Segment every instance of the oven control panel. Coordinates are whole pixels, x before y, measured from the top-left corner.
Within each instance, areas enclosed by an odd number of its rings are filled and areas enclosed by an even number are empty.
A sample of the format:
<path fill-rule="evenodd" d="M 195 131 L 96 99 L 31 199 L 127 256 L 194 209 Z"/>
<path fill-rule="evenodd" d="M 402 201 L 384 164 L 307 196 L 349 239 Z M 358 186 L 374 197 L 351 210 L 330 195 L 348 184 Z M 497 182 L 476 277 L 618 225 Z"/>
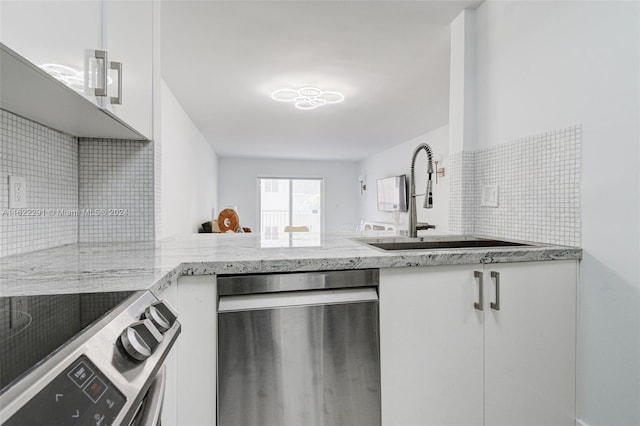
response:
<path fill-rule="evenodd" d="M 114 420 L 125 404 L 126 398 L 86 356 L 82 355 L 10 418 L 4 425 L 83 425 L 108 426 L 113 425 Z"/>

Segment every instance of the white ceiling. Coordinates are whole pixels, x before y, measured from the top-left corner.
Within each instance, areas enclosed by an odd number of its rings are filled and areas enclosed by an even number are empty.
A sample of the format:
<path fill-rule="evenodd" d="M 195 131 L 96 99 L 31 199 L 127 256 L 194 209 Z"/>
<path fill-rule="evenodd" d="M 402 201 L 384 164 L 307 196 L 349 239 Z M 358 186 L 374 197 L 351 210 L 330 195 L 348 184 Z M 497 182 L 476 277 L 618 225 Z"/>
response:
<path fill-rule="evenodd" d="M 162 4 L 162 76 L 187 113 L 220 156 L 241 156 L 308 159 L 357 160 L 445 125 L 448 121 L 450 23 L 462 9 L 476 7 L 478 1 L 212 1 L 164 0 Z M 277 102 L 270 98 L 271 92 L 282 87 L 299 87 L 310 86 L 343 92 L 346 99 L 341 103 L 306 111 L 295 109 L 292 104 Z"/>

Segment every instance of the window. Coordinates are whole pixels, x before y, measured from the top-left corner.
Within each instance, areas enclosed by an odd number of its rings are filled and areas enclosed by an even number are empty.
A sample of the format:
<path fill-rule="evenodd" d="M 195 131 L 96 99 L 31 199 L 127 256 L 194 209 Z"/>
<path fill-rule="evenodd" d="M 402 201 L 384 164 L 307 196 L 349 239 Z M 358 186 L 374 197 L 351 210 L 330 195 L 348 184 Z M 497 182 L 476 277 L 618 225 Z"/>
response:
<path fill-rule="evenodd" d="M 277 179 L 263 179 L 263 184 L 264 192 L 278 192 L 278 184 L 279 180 Z"/>
<path fill-rule="evenodd" d="M 322 232 L 322 179 L 292 178 L 258 178 L 260 210 L 260 231 L 265 240 L 277 240 L 280 233 L 284 232 L 286 226 L 306 226 L 310 232 L 318 233 Z"/>

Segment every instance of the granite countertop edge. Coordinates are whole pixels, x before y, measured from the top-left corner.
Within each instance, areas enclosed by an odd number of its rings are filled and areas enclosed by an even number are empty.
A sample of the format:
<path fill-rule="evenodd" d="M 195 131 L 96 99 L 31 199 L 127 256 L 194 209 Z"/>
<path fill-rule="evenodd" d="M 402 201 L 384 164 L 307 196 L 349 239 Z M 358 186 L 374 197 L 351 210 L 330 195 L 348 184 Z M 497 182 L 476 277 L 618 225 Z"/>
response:
<path fill-rule="evenodd" d="M 213 246 L 202 243 L 201 237 L 163 240 L 159 242 L 115 244 L 73 244 L 25 254 L 0 258 L 0 295 L 5 297 L 26 295 L 149 290 L 159 295 L 181 276 L 298 272 L 329 270 L 501 263 L 558 260 L 578 260 L 582 258 L 582 248 L 540 244 L 524 247 L 456 249 L 419 251 L 385 252 L 365 246 L 347 237 L 331 238 L 325 247 L 305 247 L 290 251 L 281 248 L 269 249 L 256 248 L 255 236 L 236 240 L 224 236 Z"/>
<path fill-rule="evenodd" d="M 432 250 L 427 253 L 421 253 L 417 251 L 398 252 L 391 256 L 375 256 L 341 257 L 255 260 L 234 262 L 216 261 L 194 262 L 184 262 L 176 268 L 182 276 L 271 273 L 286 272 L 306 272 L 311 271 L 380 268 L 456 265 L 469 264 L 485 264 L 561 260 L 581 260 L 582 249 L 577 248 L 542 246 L 507 250 L 501 250 L 481 248 L 454 250 Z"/>

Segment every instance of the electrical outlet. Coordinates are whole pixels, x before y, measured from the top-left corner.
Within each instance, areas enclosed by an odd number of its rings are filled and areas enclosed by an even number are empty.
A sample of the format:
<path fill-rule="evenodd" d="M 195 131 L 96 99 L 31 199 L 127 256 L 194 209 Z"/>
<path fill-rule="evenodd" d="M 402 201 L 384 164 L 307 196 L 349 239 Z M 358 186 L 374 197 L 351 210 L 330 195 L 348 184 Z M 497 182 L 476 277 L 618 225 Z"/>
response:
<path fill-rule="evenodd" d="M 26 195 L 26 179 L 23 177 L 9 176 L 9 208 L 27 208 Z"/>
<path fill-rule="evenodd" d="M 499 189 L 497 185 L 485 185 L 482 187 L 481 202 L 481 206 L 486 207 L 498 207 L 498 197 Z"/>
<path fill-rule="evenodd" d="M 18 328 L 22 328 L 29 324 L 31 317 L 28 311 L 28 306 L 27 297 L 10 297 L 10 311 L 11 313 L 10 328 L 14 329 Z"/>

